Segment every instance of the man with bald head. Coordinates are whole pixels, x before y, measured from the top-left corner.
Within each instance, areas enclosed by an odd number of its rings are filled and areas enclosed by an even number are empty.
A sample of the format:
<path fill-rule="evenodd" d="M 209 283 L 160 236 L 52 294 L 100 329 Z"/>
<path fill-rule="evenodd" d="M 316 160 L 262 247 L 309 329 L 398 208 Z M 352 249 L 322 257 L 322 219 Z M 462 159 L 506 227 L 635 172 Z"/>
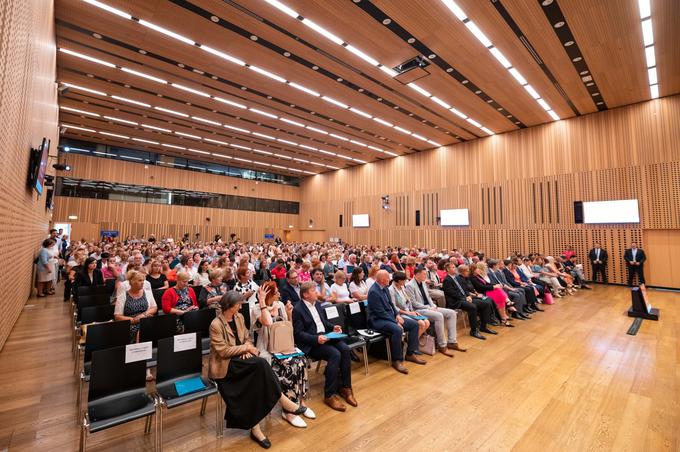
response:
<path fill-rule="evenodd" d="M 407 343 L 406 360 L 418 364 L 423 365 L 427 363 L 416 356 L 418 349 L 418 323 L 414 320 L 400 316 L 398 311 L 392 303 L 388 290 L 390 279 L 389 273 L 385 270 L 381 270 L 376 273 L 376 283 L 372 285 L 367 297 L 368 311 L 368 321 L 371 328 L 390 337 L 390 345 L 392 357 L 392 365 L 398 372 L 408 374 L 408 369 L 403 365 L 402 338 L 402 333 L 407 332 Z"/>

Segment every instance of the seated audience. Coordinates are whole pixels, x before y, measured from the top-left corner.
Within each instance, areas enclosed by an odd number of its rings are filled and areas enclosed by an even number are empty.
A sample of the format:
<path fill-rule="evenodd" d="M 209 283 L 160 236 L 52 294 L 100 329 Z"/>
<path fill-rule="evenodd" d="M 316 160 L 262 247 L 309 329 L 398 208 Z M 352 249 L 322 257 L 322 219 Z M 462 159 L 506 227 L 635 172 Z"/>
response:
<path fill-rule="evenodd" d="M 352 300 L 351 295 L 347 287 L 346 282 L 346 276 L 344 272 L 339 270 L 335 273 L 334 278 L 334 283 L 330 289 L 332 294 L 334 298 L 333 303 L 351 303 L 355 300 Z"/>
<path fill-rule="evenodd" d="M 209 272 L 209 262 L 206 260 L 202 260 L 198 265 L 196 272 L 193 279 L 193 285 L 198 286 L 205 286 L 210 284 L 208 270 Z"/>
<path fill-rule="evenodd" d="M 104 281 L 101 270 L 97 268 L 97 260 L 93 257 L 86 258 L 81 270 L 76 277 L 76 287 L 94 286 L 103 285 Z"/>
<path fill-rule="evenodd" d="M 474 290 L 468 279 L 469 273 L 469 268 L 465 265 L 460 266 L 461 275 L 457 275 L 457 267 L 448 261 L 445 265 L 447 272 L 447 276 L 444 280 L 443 285 L 443 290 L 445 294 L 448 309 L 461 309 L 467 313 L 470 326 L 470 336 L 483 340 L 486 338 L 480 333 L 483 332 L 489 334 L 498 334 L 487 326 L 492 322 L 493 308 L 490 299 L 480 296 Z"/>
<path fill-rule="evenodd" d="M 265 449 L 271 448 L 271 443 L 258 425 L 271 411 L 278 402 L 286 414 L 304 415 L 308 407 L 295 403 L 283 394 L 278 377 L 266 360 L 258 356 L 259 352 L 249 339 L 249 330 L 245 324 L 243 316 L 239 312 L 243 299 L 242 295 L 230 290 L 220 300 L 221 311 L 210 325 L 211 352 L 209 356 L 209 377 L 215 381 L 226 406 L 225 420 L 228 428 L 250 430 L 250 438 Z"/>
<path fill-rule="evenodd" d="M 198 302 L 200 308 L 204 308 L 206 307 L 220 310 L 219 301 L 224 294 L 228 291 L 227 286 L 222 281 L 222 270 L 216 268 L 209 271 L 209 275 L 210 283 L 202 288 Z"/>
<path fill-rule="evenodd" d="M 326 283 L 324 271 L 320 268 L 315 268 L 312 273 L 313 280 L 316 286 L 317 293 L 318 299 L 322 304 L 327 303 L 331 303 L 335 300 L 334 294 L 331 293 L 330 286 Z"/>
<path fill-rule="evenodd" d="M 169 285 L 166 275 L 162 273 L 162 263 L 157 260 L 151 261 L 149 273 L 146 276 L 146 280 L 150 283 L 152 290 L 161 289 L 167 289 Z"/>
<path fill-rule="evenodd" d="M 453 355 L 449 350 L 457 350 L 462 352 L 467 351 L 459 347 L 457 341 L 457 327 L 456 323 L 457 317 L 455 310 L 446 308 L 439 308 L 430 297 L 429 293 L 426 286 L 427 275 L 426 270 L 422 267 L 417 267 L 414 271 L 414 278 L 409 281 L 406 285 L 406 289 L 410 294 L 414 307 L 420 315 L 425 316 L 435 327 L 435 337 L 439 352 L 447 356 L 453 357 Z"/>
<path fill-rule="evenodd" d="M 236 272 L 236 277 L 237 281 L 233 289 L 235 291 L 242 294 L 244 296 L 244 300 L 249 303 L 250 308 L 257 303 L 256 294 L 259 288 L 259 286 L 250 278 L 251 272 L 246 266 L 240 266 Z"/>
<path fill-rule="evenodd" d="M 408 370 L 403 364 L 402 341 L 404 331 L 407 335 L 407 341 L 406 360 L 421 365 L 427 364 L 415 354 L 419 346 L 417 333 L 418 329 L 418 323 L 411 319 L 402 317 L 390 300 L 388 289 L 390 281 L 390 274 L 385 270 L 379 270 L 376 275 L 376 282 L 369 291 L 368 298 L 368 320 L 370 328 L 389 336 L 392 361 L 392 365 L 398 372 L 407 374 Z"/>
<path fill-rule="evenodd" d="M 161 301 L 163 310 L 165 314 L 176 314 L 177 332 L 180 335 L 184 330 L 184 326 L 182 320 L 182 316 L 187 312 L 199 309 L 197 300 L 193 288 L 188 286 L 190 276 L 186 271 L 182 271 L 177 274 L 177 282 L 175 286 L 166 290 L 163 294 Z"/>
<path fill-rule="evenodd" d="M 286 276 L 279 284 L 279 289 L 281 296 L 282 302 L 287 303 L 289 300 L 295 307 L 300 301 L 300 285 L 298 279 L 298 274 L 296 270 L 292 269 L 287 272 Z"/>
<path fill-rule="evenodd" d="M 433 258 L 428 258 L 426 262 L 426 271 L 427 277 L 426 282 L 429 294 L 432 299 L 437 306 L 442 307 L 446 307 L 444 293 L 442 290 L 442 280 L 439 275 L 437 265 Z"/>
<path fill-rule="evenodd" d="M 327 338 L 325 334 L 331 332 L 342 333 L 341 327 L 332 325 L 327 321 L 324 310 L 317 305 L 317 293 L 314 283 L 306 282 L 300 288 L 300 294 L 302 301 L 293 307 L 293 321 L 296 346 L 312 359 L 326 361 L 324 392 L 324 403 L 334 410 L 345 411 L 346 407 L 340 400 L 338 395 L 344 399 L 348 404 L 354 407 L 358 406 L 352 390 L 350 348 L 341 340 Z"/>
<path fill-rule="evenodd" d="M 393 303 L 402 317 L 407 316 L 418 322 L 418 337 L 420 338 L 428 329 L 430 325 L 430 321 L 427 319 L 415 319 L 420 315 L 413 306 L 413 299 L 410 293 L 405 290 L 405 288 L 407 281 L 407 275 L 403 272 L 395 272 L 392 276 L 392 281 L 388 289 L 392 303 Z M 419 351 L 415 351 L 414 354 L 421 354 Z"/>
<path fill-rule="evenodd" d="M 363 301 L 367 299 L 368 287 L 364 279 L 364 271 L 362 267 L 355 267 L 351 275 L 350 280 L 349 291 L 351 295 L 351 299 L 354 301 Z"/>
<path fill-rule="evenodd" d="M 501 319 L 501 325 L 508 327 L 515 327 L 510 322 L 505 308 L 512 312 L 516 311 L 512 303 L 508 298 L 507 294 L 503 290 L 501 284 L 491 284 L 489 277 L 487 273 L 487 265 L 481 261 L 474 265 L 470 279 L 476 291 L 492 299 L 496 305 Z"/>
<path fill-rule="evenodd" d="M 295 403 L 303 405 L 309 388 L 306 367 L 307 362 L 304 356 L 296 356 L 280 359 L 269 353 L 270 339 L 270 328 L 274 323 L 284 321 L 292 321 L 293 305 L 289 302 L 285 304 L 281 303 L 277 286 L 274 281 L 267 281 L 258 289 L 257 302 L 251 308 L 250 318 L 252 323 L 251 330 L 256 338 L 256 346 L 260 357 L 269 362 L 279 380 L 283 394 Z M 293 426 L 302 428 L 308 426 L 300 417 L 291 413 L 282 412 L 282 417 Z M 311 419 L 316 418 L 314 413 L 309 407 L 303 415 Z"/>
<path fill-rule="evenodd" d="M 511 286 L 500 269 L 501 262 L 494 259 L 489 259 L 487 262 L 487 273 L 490 283 L 494 285 L 500 285 L 502 290 L 505 292 L 515 309 L 511 313 L 511 317 L 522 320 L 526 320 L 531 318 L 528 314 L 533 311 L 528 310 L 526 296 L 524 291 Z"/>

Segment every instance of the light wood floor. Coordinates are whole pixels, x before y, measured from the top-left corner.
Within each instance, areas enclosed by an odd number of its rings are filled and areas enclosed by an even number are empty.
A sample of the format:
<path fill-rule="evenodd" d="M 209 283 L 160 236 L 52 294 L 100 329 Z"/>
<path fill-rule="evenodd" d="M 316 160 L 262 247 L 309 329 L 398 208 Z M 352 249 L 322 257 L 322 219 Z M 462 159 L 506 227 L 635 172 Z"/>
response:
<path fill-rule="evenodd" d="M 497 329 L 502 333 L 483 342 L 462 334 L 459 342 L 470 350 L 451 359 L 441 356 L 430 358 L 427 366 L 407 364 L 412 372 L 407 376 L 396 373 L 383 362 L 371 362 L 368 378 L 357 365 L 353 374 L 355 393 L 361 406 L 344 413 L 333 412 L 322 404 L 323 375 L 312 374 L 312 397 L 309 403 L 319 417 L 305 430 L 294 429 L 281 419 L 278 409 L 262 424 L 277 450 L 392 450 L 579 451 L 583 450 L 638 451 L 680 451 L 680 294 L 650 290 L 651 302 L 662 311 L 660 322 L 644 321 L 637 337 L 625 334 L 632 320 L 624 315 L 631 299 L 625 287 L 597 287 L 592 291 L 583 291 L 556 304 L 513 329 Z M 0 451 L 76 451 L 78 444 L 75 401 L 77 388 L 70 349 L 67 305 L 56 298 L 30 300 L 0 355 Z M 260 450 L 242 431 L 230 430 L 218 441 L 214 434 L 214 401 L 209 402 L 206 416 L 198 417 L 199 403 L 165 412 L 165 450 L 187 451 L 212 450 Z M 142 420 L 90 436 L 88 450 L 135 451 L 152 450 L 151 437 L 143 435 L 144 424 Z"/>

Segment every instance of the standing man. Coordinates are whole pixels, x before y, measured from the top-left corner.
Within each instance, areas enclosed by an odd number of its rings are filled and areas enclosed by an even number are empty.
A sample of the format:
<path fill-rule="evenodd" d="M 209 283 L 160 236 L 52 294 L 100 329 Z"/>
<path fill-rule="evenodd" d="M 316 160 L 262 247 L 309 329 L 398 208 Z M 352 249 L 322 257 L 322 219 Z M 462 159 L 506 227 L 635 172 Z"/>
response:
<path fill-rule="evenodd" d="M 589 251 L 588 258 L 591 262 L 592 274 L 592 282 L 597 282 L 597 278 L 598 272 L 601 276 L 603 284 L 607 284 L 608 280 L 607 279 L 606 265 L 607 267 L 608 254 L 606 250 L 602 249 L 599 243 L 595 243 L 594 248 Z"/>
<path fill-rule="evenodd" d="M 644 263 L 646 260 L 646 256 L 643 250 L 638 248 L 637 243 L 633 242 L 631 244 L 631 248 L 625 250 L 624 254 L 624 258 L 628 273 L 628 285 L 632 287 L 634 277 L 637 273 L 638 279 L 638 285 L 645 283 L 643 268 Z"/>

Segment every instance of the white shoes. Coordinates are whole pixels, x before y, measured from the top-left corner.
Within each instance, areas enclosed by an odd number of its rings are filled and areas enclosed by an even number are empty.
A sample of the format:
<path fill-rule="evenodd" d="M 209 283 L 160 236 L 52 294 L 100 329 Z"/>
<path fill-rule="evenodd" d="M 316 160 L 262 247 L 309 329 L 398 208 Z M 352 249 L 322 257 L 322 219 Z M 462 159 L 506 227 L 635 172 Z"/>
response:
<path fill-rule="evenodd" d="M 308 405 L 307 408 L 305 412 L 304 411 L 303 416 L 307 417 L 309 419 L 316 419 L 316 415 Z"/>
<path fill-rule="evenodd" d="M 282 418 L 288 422 L 293 426 L 299 428 L 305 428 L 308 426 L 305 422 L 300 416 L 296 415 L 292 417 L 292 420 L 290 419 L 289 418 L 285 412 L 282 412 Z"/>

